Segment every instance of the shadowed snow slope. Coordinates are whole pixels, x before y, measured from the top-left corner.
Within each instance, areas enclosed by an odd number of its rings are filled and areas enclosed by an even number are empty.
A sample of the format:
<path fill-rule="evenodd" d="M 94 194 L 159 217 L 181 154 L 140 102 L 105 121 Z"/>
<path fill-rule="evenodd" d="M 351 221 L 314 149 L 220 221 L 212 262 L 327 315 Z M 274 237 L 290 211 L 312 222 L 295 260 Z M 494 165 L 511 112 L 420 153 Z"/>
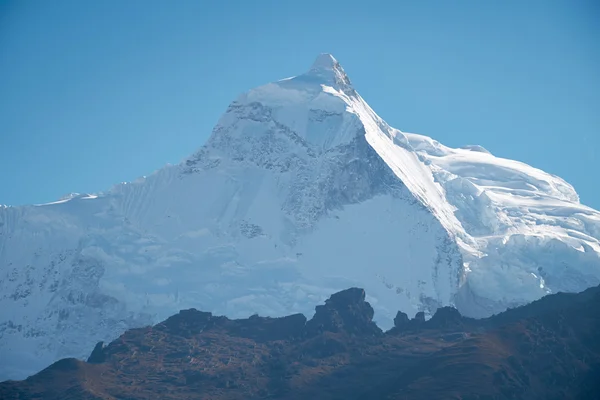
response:
<path fill-rule="evenodd" d="M 573 188 L 561 179 L 518 162 L 496 158 L 478 145 L 452 150 L 427 137 L 404 133 L 387 125 L 360 97 L 333 56 L 323 54 L 305 74 L 268 84 L 243 94 L 227 108 L 206 145 L 179 165 L 166 167 L 147 177 L 95 195 L 72 195 L 46 205 L 0 208 L 0 373 L 0 378 L 22 378 L 62 357 L 83 357 L 98 340 L 110 341 L 127 329 L 155 323 L 182 308 L 197 308 L 237 318 L 257 313 L 272 316 L 300 313 L 308 314 L 331 293 L 350 286 L 365 287 L 379 325 L 389 329 L 398 308 L 413 316 L 419 310 L 430 316 L 439 306 L 454 305 L 468 316 L 485 316 L 557 291 L 577 291 L 600 283 L 600 213 L 581 205 Z"/>

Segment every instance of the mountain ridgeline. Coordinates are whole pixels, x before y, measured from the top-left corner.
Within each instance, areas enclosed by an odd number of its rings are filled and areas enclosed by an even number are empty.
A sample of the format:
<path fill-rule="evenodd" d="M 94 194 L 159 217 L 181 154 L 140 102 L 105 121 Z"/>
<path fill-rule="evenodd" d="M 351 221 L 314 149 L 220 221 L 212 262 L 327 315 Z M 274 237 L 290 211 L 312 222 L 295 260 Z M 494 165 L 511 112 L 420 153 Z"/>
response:
<path fill-rule="evenodd" d="M 273 318 L 257 316 L 236 320 L 193 309 L 183 310 L 154 326 L 129 330 L 108 345 L 101 342 L 96 345 L 86 362 L 71 358 L 60 360 L 27 380 L 0 382 L 0 398 L 7 400 L 58 399 L 96 400 L 103 399 L 210 399 L 214 400 L 271 399 L 467 399 L 581 399 L 597 399 L 600 392 L 600 313 L 595 312 L 600 306 L 600 286 L 578 294 L 557 294 L 485 319 L 466 318 L 452 307 L 442 307 L 427 321 L 421 312 L 410 320 L 404 312 L 398 312 L 393 328 L 384 333 L 373 321 L 374 310 L 365 299 L 365 290 L 353 288 L 334 294 L 322 305 L 317 306 L 314 316 L 309 320 L 302 314 Z"/>

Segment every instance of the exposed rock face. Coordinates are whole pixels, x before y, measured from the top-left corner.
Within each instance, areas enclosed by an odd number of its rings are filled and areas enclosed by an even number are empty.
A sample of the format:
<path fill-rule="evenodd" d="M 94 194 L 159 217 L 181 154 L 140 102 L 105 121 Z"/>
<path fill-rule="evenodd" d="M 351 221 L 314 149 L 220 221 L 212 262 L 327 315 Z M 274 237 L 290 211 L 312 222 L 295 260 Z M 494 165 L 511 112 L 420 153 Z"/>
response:
<path fill-rule="evenodd" d="M 365 290 L 357 288 L 351 288 L 333 295 L 326 301 L 325 305 L 320 305 L 316 307 L 316 312 L 314 316 L 308 323 L 306 329 L 308 335 L 315 335 L 326 331 L 331 332 L 346 332 L 359 335 L 380 335 L 382 332 L 373 321 L 374 311 L 370 304 L 365 301 Z"/>
<path fill-rule="evenodd" d="M 422 329 L 435 329 L 440 330 L 459 329 L 465 327 L 466 324 L 473 325 L 475 320 L 461 316 L 458 310 L 452 307 L 442 307 L 437 309 L 432 318 L 428 321 L 425 320 L 425 316 L 423 312 L 417 313 L 413 319 L 409 319 L 407 315 L 399 310 L 394 320 L 394 328 L 389 332 L 396 333 L 410 331 L 414 331 Z M 478 324 L 483 326 L 484 324 L 481 320 Z"/>
<path fill-rule="evenodd" d="M 353 288 L 334 294 L 317 311 L 310 321 L 300 314 L 279 318 L 265 318 L 256 315 L 246 319 L 232 320 L 193 309 L 184 310 L 155 326 L 130 330 L 107 346 L 101 342 L 96 345 L 87 363 L 71 358 L 61 360 L 24 381 L 7 381 L 0 384 L 0 399 L 37 399 L 54 400 L 69 398 L 80 400 L 118 399 L 141 400 L 161 398 L 173 400 L 184 399 L 366 399 L 440 400 L 449 398 L 502 400 L 507 399 L 597 399 L 600 358 L 600 313 L 595 312 L 600 306 L 600 286 L 575 295 L 551 295 L 532 304 L 483 320 L 464 318 L 453 308 L 441 308 L 426 322 L 421 314 L 410 321 L 404 313 L 397 313 L 395 327 L 384 335 L 372 322 L 373 312 L 362 289 Z"/>
<path fill-rule="evenodd" d="M 93 364 L 103 363 L 106 359 L 106 356 L 104 352 L 104 342 L 100 341 L 101 342 L 98 342 L 87 361 L 88 363 Z"/>
<path fill-rule="evenodd" d="M 396 329 L 402 330 L 407 327 L 410 322 L 410 320 L 407 314 L 401 311 L 399 311 L 394 319 L 394 325 Z"/>
<path fill-rule="evenodd" d="M 180 336 L 189 337 L 201 333 L 212 318 L 212 313 L 208 312 L 202 312 L 195 309 L 190 309 L 186 310 L 182 310 L 177 314 L 168 318 L 167 320 L 157 326 L 157 329 L 161 329 L 173 334 L 182 335 Z"/>
<path fill-rule="evenodd" d="M 435 329 L 441 329 L 451 327 L 457 328 L 461 325 L 463 318 L 458 311 L 458 310 L 452 307 L 443 307 L 438 309 L 432 318 L 428 322 L 428 327 Z"/>
<path fill-rule="evenodd" d="M 413 320 L 414 320 L 416 324 L 421 324 L 425 322 L 425 316 L 424 312 L 417 312 L 415 316 Z"/>

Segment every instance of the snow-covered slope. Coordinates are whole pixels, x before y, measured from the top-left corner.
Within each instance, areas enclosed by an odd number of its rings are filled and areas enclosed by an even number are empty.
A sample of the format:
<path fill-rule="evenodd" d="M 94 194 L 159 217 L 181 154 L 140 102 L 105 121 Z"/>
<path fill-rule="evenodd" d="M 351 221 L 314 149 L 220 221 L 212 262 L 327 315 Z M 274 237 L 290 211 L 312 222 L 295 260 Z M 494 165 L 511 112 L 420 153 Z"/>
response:
<path fill-rule="evenodd" d="M 0 360 L 0 378 L 23 378 L 61 357 L 87 355 L 97 340 L 112 340 L 125 329 L 154 323 L 183 308 L 193 307 L 238 318 L 256 313 L 273 316 L 302 312 L 310 316 L 314 306 L 336 291 L 355 285 L 367 289 L 380 326 L 389 327 L 397 309 L 413 314 L 420 309 L 429 313 L 439 306 L 453 304 L 470 316 L 487 315 L 559 290 L 575 291 L 600 283 L 600 213 L 581 205 L 573 188 L 559 178 L 517 162 L 496 158 L 478 146 L 452 150 L 427 137 L 404 133 L 387 125 L 360 97 L 335 59 L 324 53 L 307 73 L 253 89 L 232 102 L 205 146 L 179 165 L 166 167 L 149 176 L 95 195 L 72 194 L 52 204 L 0 208 Z"/>

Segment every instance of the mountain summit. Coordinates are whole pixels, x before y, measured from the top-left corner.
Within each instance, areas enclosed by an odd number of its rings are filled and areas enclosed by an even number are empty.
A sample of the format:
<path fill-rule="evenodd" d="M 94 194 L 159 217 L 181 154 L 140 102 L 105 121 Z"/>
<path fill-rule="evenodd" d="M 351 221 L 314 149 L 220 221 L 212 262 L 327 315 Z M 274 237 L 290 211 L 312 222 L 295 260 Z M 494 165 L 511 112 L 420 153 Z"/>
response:
<path fill-rule="evenodd" d="M 309 71 L 332 71 L 336 68 L 341 68 L 341 67 L 335 58 L 331 54 L 327 53 L 323 53 L 318 56 Z"/>
<path fill-rule="evenodd" d="M 342 67 L 332 55 L 324 52 L 323 54 L 319 55 L 306 75 L 314 76 L 322 78 L 324 82 L 333 85 L 338 85 L 338 87 L 343 87 L 348 90 L 352 90 L 350 81 Z"/>
<path fill-rule="evenodd" d="M 252 89 L 238 97 L 222 116 L 206 144 L 179 165 L 169 166 L 133 183 L 121 184 L 99 195 L 71 196 L 43 206 L 0 207 L 0 378 L 22 378 L 62 357 L 84 357 L 97 341 L 109 342 L 127 329 L 154 324 L 181 309 L 197 308 L 239 319 L 255 313 L 275 317 L 299 312 L 311 316 L 314 308 L 333 292 L 349 287 L 365 287 L 378 325 L 391 328 L 398 309 L 411 316 L 418 312 L 431 315 L 440 307 L 454 305 L 464 316 L 487 316 L 558 291 L 578 291 L 600 283 L 600 213 L 580 204 L 575 190 L 562 179 L 516 161 L 497 158 L 477 145 L 453 150 L 428 137 L 402 132 L 383 121 L 352 87 L 343 69 L 331 55 L 320 55 L 307 73 Z"/>

